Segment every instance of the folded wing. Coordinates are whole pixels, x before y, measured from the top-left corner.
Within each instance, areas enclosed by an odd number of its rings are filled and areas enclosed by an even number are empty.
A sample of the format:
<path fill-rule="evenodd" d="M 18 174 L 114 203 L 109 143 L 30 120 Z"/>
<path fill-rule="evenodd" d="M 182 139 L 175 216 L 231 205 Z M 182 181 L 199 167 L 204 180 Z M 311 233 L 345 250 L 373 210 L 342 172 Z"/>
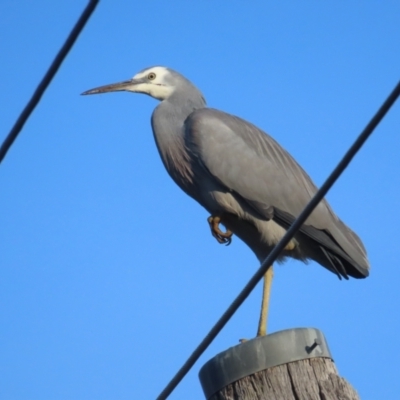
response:
<path fill-rule="evenodd" d="M 301 212 L 317 190 L 315 186 L 307 174 L 288 153 L 273 139 L 255 126 L 237 117 L 213 109 L 205 108 L 193 112 L 185 122 L 186 144 L 192 154 L 207 171 L 222 185 L 242 197 L 262 218 L 270 219 L 273 214 L 273 219 L 283 227 L 287 228 Z M 306 236 L 317 246 L 321 247 L 321 251 L 329 265 L 333 265 L 333 271 L 347 278 L 347 274 L 359 278 L 368 276 L 369 266 L 364 246 L 358 236 L 335 215 L 327 202 L 323 199 L 300 230 Z"/>

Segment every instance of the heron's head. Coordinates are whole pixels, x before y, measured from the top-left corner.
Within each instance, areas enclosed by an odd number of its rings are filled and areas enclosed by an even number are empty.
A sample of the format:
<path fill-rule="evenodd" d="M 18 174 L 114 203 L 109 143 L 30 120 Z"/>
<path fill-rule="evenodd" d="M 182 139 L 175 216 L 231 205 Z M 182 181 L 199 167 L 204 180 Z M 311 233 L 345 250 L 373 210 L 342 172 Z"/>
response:
<path fill-rule="evenodd" d="M 159 100 L 166 100 L 171 96 L 174 91 L 186 85 L 191 84 L 188 80 L 178 73 L 168 68 L 160 66 L 154 66 L 156 67 L 147 68 L 136 74 L 132 79 L 125 81 L 99 87 L 83 92 L 82 95 L 96 94 L 117 91 L 126 91 L 138 93 L 143 93 Z"/>

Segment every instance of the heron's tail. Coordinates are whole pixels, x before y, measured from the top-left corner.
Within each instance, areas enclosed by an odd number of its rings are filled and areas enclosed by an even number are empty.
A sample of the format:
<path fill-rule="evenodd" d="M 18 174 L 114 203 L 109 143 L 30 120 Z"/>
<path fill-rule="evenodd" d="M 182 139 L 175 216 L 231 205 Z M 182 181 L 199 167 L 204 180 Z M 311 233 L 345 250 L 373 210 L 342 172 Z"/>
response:
<path fill-rule="evenodd" d="M 334 232 L 331 232 L 333 237 L 338 244 L 349 257 L 346 262 L 349 275 L 358 278 L 364 278 L 369 275 L 370 265 L 367 256 L 366 250 L 361 240 L 355 232 L 353 231 L 338 218 L 335 224 L 337 228 Z"/>

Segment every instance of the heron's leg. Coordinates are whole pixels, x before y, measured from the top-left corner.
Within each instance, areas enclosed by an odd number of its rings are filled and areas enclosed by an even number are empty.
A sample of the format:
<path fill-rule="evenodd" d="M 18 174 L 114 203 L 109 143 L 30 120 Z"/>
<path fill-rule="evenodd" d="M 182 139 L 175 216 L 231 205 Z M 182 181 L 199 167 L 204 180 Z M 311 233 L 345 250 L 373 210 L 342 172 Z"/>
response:
<path fill-rule="evenodd" d="M 272 265 L 267 271 L 264 276 L 263 283 L 263 288 L 262 301 L 260 318 L 257 332 L 257 336 L 262 336 L 266 335 L 267 325 L 267 320 L 269 308 L 269 301 L 270 297 L 271 287 L 273 276 L 273 267 Z"/>
<path fill-rule="evenodd" d="M 231 238 L 233 234 L 228 228 L 226 232 L 222 232 L 219 227 L 219 225 L 221 222 L 221 217 L 217 216 L 213 216 L 211 215 L 207 220 L 209 224 L 213 237 L 215 237 L 219 243 L 228 245 L 230 244 L 232 240 Z"/>

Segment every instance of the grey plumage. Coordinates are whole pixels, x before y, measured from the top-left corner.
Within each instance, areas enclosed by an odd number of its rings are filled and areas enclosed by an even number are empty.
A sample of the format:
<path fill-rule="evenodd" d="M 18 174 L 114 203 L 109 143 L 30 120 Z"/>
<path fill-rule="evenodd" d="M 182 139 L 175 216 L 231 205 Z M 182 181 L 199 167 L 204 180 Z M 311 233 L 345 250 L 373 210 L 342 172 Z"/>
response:
<path fill-rule="evenodd" d="M 131 80 L 90 90 L 83 94 L 91 94 L 122 90 L 148 94 L 162 101 L 154 110 L 151 120 L 153 132 L 162 161 L 169 174 L 179 187 L 203 206 L 212 215 L 221 216 L 221 222 L 251 248 L 260 261 L 264 260 L 274 246 L 284 234 L 287 228 L 300 213 L 317 190 L 310 178 L 291 156 L 273 139 L 254 125 L 239 118 L 217 110 L 207 108 L 201 92 L 189 81 L 177 72 L 165 67 L 152 67 L 141 71 Z M 368 276 L 369 266 L 365 249 L 359 237 L 336 216 L 324 199 L 314 211 L 281 256 L 281 260 L 288 256 L 304 261 L 312 259 L 339 276 L 361 278 Z"/>

